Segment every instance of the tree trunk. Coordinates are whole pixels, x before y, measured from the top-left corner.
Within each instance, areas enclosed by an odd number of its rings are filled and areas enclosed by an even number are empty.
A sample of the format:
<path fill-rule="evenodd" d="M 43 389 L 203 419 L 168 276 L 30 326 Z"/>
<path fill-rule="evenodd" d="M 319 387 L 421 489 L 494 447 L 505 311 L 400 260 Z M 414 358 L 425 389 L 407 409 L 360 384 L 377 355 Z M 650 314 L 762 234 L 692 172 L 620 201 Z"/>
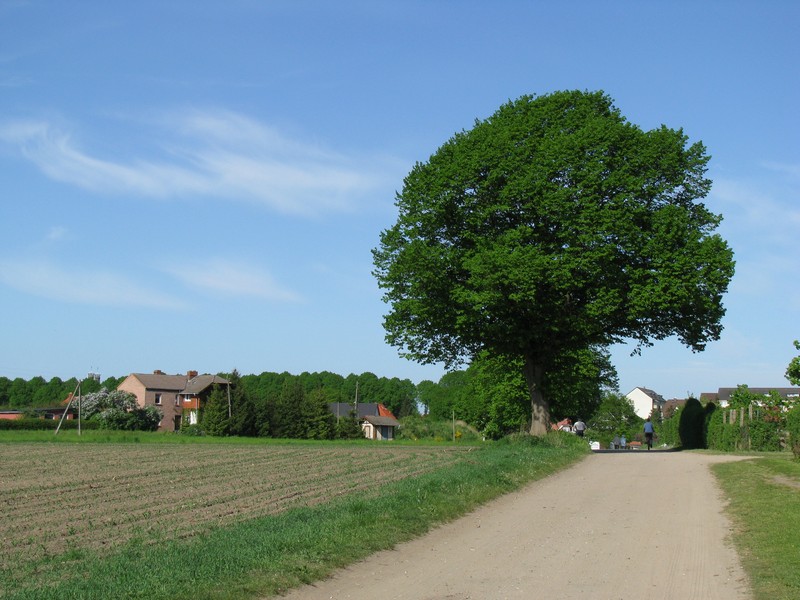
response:
<path fill-rule="evenodd" d="M 524 375 L 529 391 L 531 403 L 531 421 L 530 434 L 539 437 L 546 435 L 550 428 L 550 414 L 549 405 L 545 398 L 542 389 L 542 381 L 543 369 L 540 364 L 536 364 L 531 357 L 525 356 Z"/>

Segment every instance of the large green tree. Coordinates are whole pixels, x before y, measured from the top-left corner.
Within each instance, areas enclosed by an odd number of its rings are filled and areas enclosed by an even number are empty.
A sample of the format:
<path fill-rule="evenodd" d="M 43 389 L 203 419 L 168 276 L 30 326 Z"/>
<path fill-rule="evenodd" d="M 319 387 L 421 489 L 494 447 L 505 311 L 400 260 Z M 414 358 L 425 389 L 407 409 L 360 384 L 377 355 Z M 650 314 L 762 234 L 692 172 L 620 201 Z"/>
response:
<path fill-rule="evenodd" d="M 673 335 L 697 352 L 721 334 L 722 299 L 734 270 L 732 250 L 714 231 L 721 220 L 700 202 L 712 185 L 705 175 L 708 157 L 702 143 L 689 144 L 684 132 L 663 126 L 647 132 L 628 122 L 603 92 L 564 91 L 538 97 L 526 96 L 503 105 L 493 116 L 452 137 L 424 163 L 418 163 L 407 176 L 396 200 L 399 214 L 396 224 L 381 233 L 379 246 L 373 250 L 376 277 L 390 309 L 384 320 L 388 342 L 400 348 L 403 355 L 425 363 L 459 364 L 485 351 L 494 356 L 521 357 L 531 404 L 531 434 L 545 434 L 551 419 L 544 376 L 566 355 L 631 339 L 642 346 Z"/>
<path fill-rule="evenodd" d="M 800 385 L 800 355 L 791 360 L 787 368 L 785 375 L 788 380 L 794 385 Z M 800 350 L 800 341 L 795 340 L 794 345 L 797 350 Z"/>
<path fill-rule="evenodd" d="M 202 416 L 200 424 L 204 432 L 209 435 L 216 436 L 224 436 L 230 434 L 230 422 L 231 420 L 229 412 L 230 408 L 228 392 L 229 394 L 228 385 L 214 384 L 211 392 L 202 411 Z"/>

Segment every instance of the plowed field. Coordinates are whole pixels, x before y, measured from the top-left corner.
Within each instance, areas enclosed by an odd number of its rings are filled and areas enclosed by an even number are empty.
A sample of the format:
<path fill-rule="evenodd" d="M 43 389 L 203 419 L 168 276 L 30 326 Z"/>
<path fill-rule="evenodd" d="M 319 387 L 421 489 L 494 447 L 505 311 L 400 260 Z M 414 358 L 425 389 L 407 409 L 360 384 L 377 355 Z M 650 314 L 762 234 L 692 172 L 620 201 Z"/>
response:
<path fill-rule="evenodd" d="M 35 562 L 40 573 L 43 558 L 88 550 L 111 549 L 135 538 L 145 542 L 191 536 L 220 525 L 273 514 L 295 507 L 313 505 L 349 494 L 371 495 L 387 482 L 400 480 L 453 464 L 465 457 L 467 451 L 457 448 L 406 447 L 397 445 L 203 445 L 75 444 L 3 443 L 0 479 L 0 567 L 7 581 L 24 575 Z"/>

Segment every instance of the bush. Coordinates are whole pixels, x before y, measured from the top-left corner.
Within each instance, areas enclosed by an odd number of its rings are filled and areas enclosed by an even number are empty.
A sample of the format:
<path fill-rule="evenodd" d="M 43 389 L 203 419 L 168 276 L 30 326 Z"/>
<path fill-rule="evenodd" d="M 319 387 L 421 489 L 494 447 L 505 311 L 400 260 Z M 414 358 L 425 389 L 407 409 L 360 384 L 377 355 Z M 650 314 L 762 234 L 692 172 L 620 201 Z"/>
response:
<path fill-rule="evenodd" d="M 800 459 L 800 405 L 797 405 L 788 412 L 786 420 L 786 426 L 789 436 L 789 444 L 795 457 L 796 458 Z"/>
<path fill-rule="evenodd" d="M 396 439 L 418 440 L 422 439 L 438 441 L 452 441 L 454 436 L 453 420 L 439 419 L 429 416 L 410 415 L 399 420 L 402 426 L 397 429 Z M 461 441 L 478 441 L 483 438 L 476 430 L 462 421 L 455 421 L 455 439 Z"/>
<path fill-rule="evenodd" d="M 200 436 L 204 436 L 205 434 L 201 427 L 196 424 L 187 424 L 181 426 L 179 433 L 182 435 L 199 437 Z"/>
<path fill-rule="evenodd" d="M 58 427 L 59 419 L 24 418 L 11 420 L 4 419 L 0 420 L 0 430 L 30 430 L 45 431 L 50 430 L 55 431 Z M 78 430 L 78 420 L 69 419 L 64 421 L 61 426 L 61 430 Z M 98 429 L 98 424 L 83 420 L 81 423 L 81 429 L 89 430 L 90 429 Z"/>
<path fill-rule="evenodd" d="M 689 398 L 680 413 L 678 429 L 681 447 L 684 449 L 700 449 L 706 447 L 705 434 L 705 410 L 700 402 L 695 398 Z"/>
<path fill-rule="evenodd" d="M 745 435 L 749 437 L 749 449 L 756 451 L 781 451 L 780 429 L 777 423 L 758 418 L 751 421 L 745 425 Z"/>
<path fill-rule="evenodd" d="M 590 451 L 587 438 L 578 436 L 568 432 L 560 431 L 552 431 L 544 436 L 533 436 L 527 433 L 517 433 L 509 435 L 497 441 L 498 445 L 509 444 L 548 448 L 569 448 L 578 453 L 587 453 Z"/>
<path fill-rule="evenodd" d="M 724 416 L 724 410 L 715 409 L 708 414 L 707 421 L 707 434 L 706 442 L 709 449 L 721 451 L 734 451 L 741 447 L 742 443 L 742 432 L 738 424 L 726 424 L 723 422 Z"/>
<path fill-rule="evenodd" d="M 669 418 L 665 418 L 660 424 L 656 425 L 655 439 L 658 443 L 672 447 L 676 447 L 680 445 L 679 426 L 682 409 L 678 408 Z"/>

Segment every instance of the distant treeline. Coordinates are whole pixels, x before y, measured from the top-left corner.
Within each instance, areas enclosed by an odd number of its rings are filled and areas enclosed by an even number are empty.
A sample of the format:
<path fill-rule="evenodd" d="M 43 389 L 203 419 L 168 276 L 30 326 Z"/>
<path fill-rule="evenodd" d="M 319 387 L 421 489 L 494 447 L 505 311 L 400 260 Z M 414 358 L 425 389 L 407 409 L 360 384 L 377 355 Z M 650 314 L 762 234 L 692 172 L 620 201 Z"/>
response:
<path fill-rule="evenodd" d="M 407 379 L 379 377 L 372 373 L 367 372 L 359 375 L 351 374 L 346 377 L 329 372 L 294 374 L 265 372 L 258 375 L 242 375 L 239 382 L 247 395 L 255 401 L 278 398 L 289 383 L 297 384 L 307 393 L 317 390 L 323 390 L 327 402 L 355 402 L 357 392 L 359 402 L 369 402 L 382 403 L 399 417 L 417 413 L 417 388 L 414 383 Z M 38 375 L 29 380 L 0 377 L 0 407 L 15 409 L 53 407 L 60 405 L 75 391 L 78 383 L 77 377 L 66 380 L 55 377 L 48 381 Z M 124 377 L 109 377 L 101 381 L 89 378 L 81 381 L 81 394 L 95 393 L 102 389 L 113 390 L 124 380 Z M 225 378 L 230 376 L 226 373 L 217 373 Z"/>
<path fill-rule="evenodd" d="M 0 377 L 0 407 L 6 407 L 12 409 L 22 409 L 30 407 L 57 407 L 75 391 L 78 384 L 78 379 L 73 377 L 65 381 L 58 377 L 54 377 L 48 381 L 39 375 L 29 380 L 18 378 L 12 380 L 6 377 Z M 109 377 L 102 381 L 88 378 L 81 382 L 81 393 L 86 394 L 96 392 L 103 388 L 114 390 L 126 377 Z"/>
<path fill-rule="evenodd" d="M 498 438 L 511 433 L 528 430 L 530 415 L 530 400 L 520 365 L 511 360 L 482 358 L 474 361 L 465 369 L 446 373 L 437 382 L 426 380 L 415 385 L 410 379 L 380 377 L 370 372 L 344 376 L 327 371 L 299 374 L 264 372 L 258 375 L 241 375 L 236 371 L 215 373 L 231 381 L 231 418 L 227 418 L 229 402 L 227 394 L 206 406 L 200 424 L 202 431 L 224 435 L 265 435 L 277 437 L 325 437 L 325 429 L 330 427 L 325 409 L 329 403 L 354 403 L 357 396 L 360 403 L 382 403 L 398 418 L 419 414 L 428 415 L 432 420 L 455 419 L 466 423 L 487 437 Z M 613 370 L 591 357 L 583 361 L 581 369 L 572 369 L 566 377 L 549 381 L 552 414 L 559 419 L 564 416 L 590 418 L 599 406 L 604 388 L 613 387 Z M 59 406 L 75 389 L 78 379 L 65 380 L 35 377 L 29 381 L 0 377 L 0 408 L 19 409 Z M 110 377 L 101 381 L 86 378 L 81 385 L 81 394 L 116 389 L 125 377 Z"/>
<path fill-rule="evenodd" d="M 411 381 L 406 379 L 379 377 L 372 373 L 366 372 L 359 375 L 351 374 L 346 377 L 330 372 L 309 373 L 305 372 L 299 375 L 294 375 L 287 372 L 279 373 L 264 372 L 259 375 L 242 375 L 239 382 L 247 395 L 255 401 L 279 398 L 289 385 L 297 385 L 307 394 L 317 391 L 324 392 L 325 401 L 329 403 L 343 402 L 354 403 L 358 394 L 358 401 L 362 403 L 381 403 L 399 417 L 417 413 L 417 386 Z M 224 377 L 229 377 L 228 373 L 219 373 Z"/>

